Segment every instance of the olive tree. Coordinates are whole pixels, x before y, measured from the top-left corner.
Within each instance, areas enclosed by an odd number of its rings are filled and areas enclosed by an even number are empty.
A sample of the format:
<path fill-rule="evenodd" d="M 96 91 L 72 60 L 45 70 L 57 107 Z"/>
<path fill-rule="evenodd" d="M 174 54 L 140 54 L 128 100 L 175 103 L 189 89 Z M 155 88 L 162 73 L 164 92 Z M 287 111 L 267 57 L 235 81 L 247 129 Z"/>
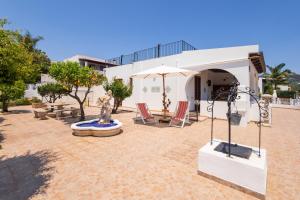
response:
<path fill-rule="evenodd" d="M 69 91 L 62 85 L 58 83 L 48 83 L 41 85 L 37 87 L 38 92 L 42 97 L 46 99 L 47 102 L 51 103 L 55 103 L 56 100 L 61 98 L 62 96 L 67 94 Z"/>
<path fill-rule="evenodd" d="M 57 82 L 61 84 L 69 91 L 68 95 L 73 98 L 77 101 L 80 107 L 80 113 L 81 111 L 80 120 L 85 120 L 85 115 L 83 106 L 92 87 L 97 85 L 101 85 L 106 78 L 98 72 L 87 66 L 83 67 L 77 62 L 57 62 L 51 64 L 49 71 L 50 76 L 52 76 Z M 86 89 L 82 98 L 78 94 L 80 87 L 85 87 Z"/>
<path fill-rule="evenodd" d="M 112 113 L 116 113 L 123 100 L 132 95 L 132 87 L 125 84 L 124 84 L 123 80 L 114 78 L 111 82 L 106 81 L 104 85 L 104 89 L 107 91 L 110 90 L 112 91 L 112 95 L 114 99 Z"/>

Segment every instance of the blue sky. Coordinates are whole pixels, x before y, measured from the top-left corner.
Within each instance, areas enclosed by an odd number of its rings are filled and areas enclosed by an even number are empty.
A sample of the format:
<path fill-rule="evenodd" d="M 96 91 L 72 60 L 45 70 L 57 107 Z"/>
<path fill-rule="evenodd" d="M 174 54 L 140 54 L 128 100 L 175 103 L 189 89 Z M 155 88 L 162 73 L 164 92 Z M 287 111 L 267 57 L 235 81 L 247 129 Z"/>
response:
<path fill-rule="evenodd" d="M 249 1 L 235 0 L 205 0 L 191 1 L 187 0 L 175 1 L 151 0 L 147 1 L 137 0 L 110 0 L 104 1 L 80 0 L 43 0 L 0 0 L 0 18 L 7 17 L 12 24 L 8 27 L 24 30 L 28 30 L 34 35 L 42 35 L 44 39 L 38 46 L 47 53 L 52 60 L 61 60 L 75 54 L 84 54 L 101 58 L 109 58 L 129 53 L 133 51 L 151 47 L 159 43 L 165 43 L 183 39 L 199 49 L 224 47 L 242 45 L 258 44 L 265 55 L 267 65 L 274 65 L 284 62 L 292 70 L 300 73 L 300 1 L 278 0 L 253 0 Z"/>

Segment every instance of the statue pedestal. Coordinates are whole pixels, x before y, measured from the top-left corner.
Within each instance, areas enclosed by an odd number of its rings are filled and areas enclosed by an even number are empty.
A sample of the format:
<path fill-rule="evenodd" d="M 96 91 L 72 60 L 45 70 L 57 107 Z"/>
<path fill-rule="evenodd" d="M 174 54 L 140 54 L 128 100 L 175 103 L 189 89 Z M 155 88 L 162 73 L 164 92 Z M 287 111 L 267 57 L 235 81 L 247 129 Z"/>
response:
<path fill-rule="evenodd" d="M 235 156 L 228 157 L 228 155 L 224 153 L 214 150 L 220 143 L 226 141 L 214 140 L 212 145 L 208 143 L 199 150 L 198 155 L 198 170 L 199 174 L 214 180 L 221 183 L 225 184 L 257 197 L 264 200 L 266 194 L 267 168 L 266 151 L 263 149 L 261 149 L 261 158 L 256 153 L 252 153 L 248 159 L 242 158 Z M 250 147 L 254 150 L 258 152 L 258 148 Z"/>

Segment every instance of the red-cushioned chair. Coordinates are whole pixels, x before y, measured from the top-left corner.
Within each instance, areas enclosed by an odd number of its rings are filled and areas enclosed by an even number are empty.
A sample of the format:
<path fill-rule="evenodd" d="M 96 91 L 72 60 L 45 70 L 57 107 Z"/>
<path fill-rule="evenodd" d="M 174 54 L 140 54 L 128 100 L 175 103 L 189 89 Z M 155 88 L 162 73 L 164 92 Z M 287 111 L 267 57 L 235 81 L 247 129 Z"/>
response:
<path fill-rule="evenodd" d="M 151 113 L 146 103 L 137 103 L 136 105 L 137 107 L 136 120 L 139 116 L 140 117 L 144 124 L 149 123 L 157 123 L 154 117 Z"/>
<path fill-rule="evenodd" d="M 184 127 L 185 123 L 189 123 L 189 102 L 187 101 L 179 101 L 176 107 L 174 114 L 171 119 L 169 126 L 181 127 L 182 128 Z M 180 124 L 181 122 L 181 125 L 177 125 Z"/>

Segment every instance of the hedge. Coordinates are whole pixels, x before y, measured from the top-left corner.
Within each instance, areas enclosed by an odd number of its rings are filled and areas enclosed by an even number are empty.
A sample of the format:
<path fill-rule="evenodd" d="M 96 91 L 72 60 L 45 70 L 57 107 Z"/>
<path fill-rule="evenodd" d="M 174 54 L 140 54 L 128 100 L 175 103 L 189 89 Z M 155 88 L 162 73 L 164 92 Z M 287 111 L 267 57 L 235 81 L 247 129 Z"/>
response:
<path fill-rule="evenodd" d="M 294 91 L 277 91 L 277 97 L 280 98 L 295 98 L 296 92 Z"/>

